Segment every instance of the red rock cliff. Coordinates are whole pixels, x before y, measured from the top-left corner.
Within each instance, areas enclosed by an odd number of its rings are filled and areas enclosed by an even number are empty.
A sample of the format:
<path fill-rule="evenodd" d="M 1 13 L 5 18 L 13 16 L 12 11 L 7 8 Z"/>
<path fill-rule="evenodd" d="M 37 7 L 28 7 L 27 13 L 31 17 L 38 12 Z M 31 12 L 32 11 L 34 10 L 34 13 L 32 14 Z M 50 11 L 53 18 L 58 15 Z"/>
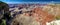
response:
<path fill-rule="evenodd" d="M 28 16 L 36 17 L 36 21 L 41 23 L 41 25 L 46 25 L 46 22 L 49 22 L 55 19 L 54 15 L 50 14 L 49 13 L 44 11 L 40 8 L 34 8 L 33 11 L 32 9 L 30 13 L 26 13 L 27 17 Z"/>

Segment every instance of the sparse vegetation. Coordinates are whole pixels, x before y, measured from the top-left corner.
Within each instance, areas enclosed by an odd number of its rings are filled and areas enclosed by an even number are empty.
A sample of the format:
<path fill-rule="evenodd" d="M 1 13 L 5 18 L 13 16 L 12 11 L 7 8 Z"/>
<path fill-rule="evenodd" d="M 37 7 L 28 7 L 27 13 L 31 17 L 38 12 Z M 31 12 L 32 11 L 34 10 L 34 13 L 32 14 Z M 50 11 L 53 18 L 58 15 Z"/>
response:
<path fill-rule="evenodd" d="M 6 25 L 6 21 L 8 18 L 10 14 L 9 11 L 9 7 L 7 3 L 3 2 L 0 1 L 0 25 Z"/>
<path fill-rule="evenodd" d="M 59 20 L 60 20 L 60 16 L 56 16 L 56 19 Z"/>

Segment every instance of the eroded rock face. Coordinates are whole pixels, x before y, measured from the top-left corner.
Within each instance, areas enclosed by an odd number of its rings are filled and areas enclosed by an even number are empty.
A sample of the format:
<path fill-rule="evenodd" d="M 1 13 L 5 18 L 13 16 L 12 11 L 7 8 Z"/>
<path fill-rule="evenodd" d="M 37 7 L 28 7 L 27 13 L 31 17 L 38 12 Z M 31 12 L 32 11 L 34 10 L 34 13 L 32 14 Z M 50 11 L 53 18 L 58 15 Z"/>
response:
<path fill-rule="evenodd" d="M 42 25 L 47 25 L 44 23 L 52 21 L 53 19 L 54 21 L 54 16 L 53 15 L 48 13 L 49 12 L 46 12 L 39 8 L 35 8 L 34 10 L 33 8 L 33 12 L 34 12 L 32 16 L 37 17 L 35 18 L 39 21 L 38 22 L 42 23 Z"/>
<path fill-rule="evenodd" d="M 39 22 L 36 21 L 35 18 L 31 17 L 33 16 L 28 16 L 27 13 L 22 13 L 24 14 L 20 14 L 17 16 L 16 17 L 13 21 L 11 25 L 18 25 L 17 23 L 19 23 L 19 25 L 34 25 L 39 25 Z M 21 23 L 22 23 L 23 24 L 21 24 Z"/>
<path fill-rule="evenodd" d="M 16 18 L 13 20 L 12 25 L 18 25 L 17 23 L 15 23 L 15 22 L 18 22 L 19 23 L 19 25 L 21 25 L 22 22 L 22 25 L 46 25 L 46 22 L 50 22 L 53 21 L 55 19 L 54 15 L 50 14 L 48 12 L 43 11 L 41 8 L 34 8 L 34 9 L 32 9 L 31 11 L 22 14 L 17 15 Z M 16 21 L 14 22 L 14 21 Z"/>
<path fill-rule="evenodd" d="M 60 9 L 60 5 L 56 4 L 52 5 L 51 4 L 49 5 L 45 5 L 42 10 L 47 11 L 47 12 L 56 16 L 60 16 L 60 11 L 59 13 Z"/>

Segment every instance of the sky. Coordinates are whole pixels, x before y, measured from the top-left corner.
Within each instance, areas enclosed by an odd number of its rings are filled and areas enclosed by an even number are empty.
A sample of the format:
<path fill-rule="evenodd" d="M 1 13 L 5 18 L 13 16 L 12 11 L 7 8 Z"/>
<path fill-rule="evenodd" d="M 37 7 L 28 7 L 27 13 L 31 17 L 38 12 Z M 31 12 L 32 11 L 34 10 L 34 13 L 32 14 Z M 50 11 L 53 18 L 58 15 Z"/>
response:
<path fill-rule="evenodd" d="M 48 2 L 60 2 L 60 0 L 0 0 L 0 1 L 10 4 L 17 4 L 21 3 L 19 4 L 24 3 L 30 3 L 31 2 L 36 3 L 40 3 L 45 2 L 43 3 Z"/>

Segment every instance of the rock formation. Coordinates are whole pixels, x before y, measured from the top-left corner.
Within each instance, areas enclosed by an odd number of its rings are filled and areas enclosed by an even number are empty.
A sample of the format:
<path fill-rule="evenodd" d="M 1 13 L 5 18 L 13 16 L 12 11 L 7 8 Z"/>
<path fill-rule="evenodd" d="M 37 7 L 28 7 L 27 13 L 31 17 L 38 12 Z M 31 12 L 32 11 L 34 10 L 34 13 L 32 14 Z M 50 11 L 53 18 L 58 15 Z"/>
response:
<path fill-rule="evenodd" d="M 35 8 L 28 12 L 21 14 L 17 15 L 15 19 L 13 20 L 12 25 L 18 25 L 16 24 L 18 23 L 15 24 L 14 21 L 18 22 L 19 24 L 20 25 L 21 22 L 23 25 L 46 25 L 46 22 L 50 22 L 54 20 L 55 19 L 54 15 L 50 14 L 47 12 L 42 10 L 42 9 L 38 7 L 36 8 Z"/>

